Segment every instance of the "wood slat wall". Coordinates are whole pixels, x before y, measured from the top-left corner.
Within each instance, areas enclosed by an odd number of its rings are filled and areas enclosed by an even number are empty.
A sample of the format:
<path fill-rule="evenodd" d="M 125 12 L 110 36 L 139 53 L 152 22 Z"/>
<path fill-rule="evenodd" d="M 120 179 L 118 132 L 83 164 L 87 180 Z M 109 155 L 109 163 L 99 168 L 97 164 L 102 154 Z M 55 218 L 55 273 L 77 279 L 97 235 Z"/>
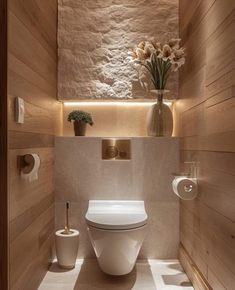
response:
<path fill-rule="evenodd" d="M 2 290 L 7 290 L 8 288 L 8 234 L 8 197 L 7 186 L 8 182 L 7 175 L 7 169 L 8 165 L 7 158 L 8 145 L 7 134 L 7 0 L 2 0 L 4 1 L 0 1 L 0 64 L 0 282 L 0 286 Z"/>
<path fill-rule="evenodd" d="M 215 290 L 233 290 L 235 286 L 235 165 L 235 35 L 235 0 L 198 0 L 194 1 L 180 0 L 180 34 L 187 53 L 187 62 L 180 75 L 179 100 L 176 105 L 176 111 L 178 115 L 178 128 L 181 139 L 181 162 L 188 161 L 196 161 L 198 165 L 199 193 L 198 197 L 192 201 L 181 201 L 180 229 L 181 237 L 181 243 L 210 286 Z"/>
<path fill-rule="evenodd" d="M 52 257 L 54 222 L 54 189 L 53 174 L 54 152 L 54 135 L 59 133 L 60 115 L 60 104 L 56 101 L 57 95 L 57 34 L 57 0 L 48 1 L 30 0 L 9 0 L 8 56 L 8 109 L 9 143 L 9 217 L 10 231 L 9 235 L 10 245 L 10 290 L 17 290 L 21 289 L 28 290 L 37 289 L 47 269 Z M 40 156 L 41 162 L 38 180 L 31 183 L 20 178 L 20 171 L 17 165 L 18 157 L 27 153 L 36 153 Z M 16 96 L 23 98 L 25 102 L 25 123 L 20 125 L 14 121 L 14 100 Z"/>

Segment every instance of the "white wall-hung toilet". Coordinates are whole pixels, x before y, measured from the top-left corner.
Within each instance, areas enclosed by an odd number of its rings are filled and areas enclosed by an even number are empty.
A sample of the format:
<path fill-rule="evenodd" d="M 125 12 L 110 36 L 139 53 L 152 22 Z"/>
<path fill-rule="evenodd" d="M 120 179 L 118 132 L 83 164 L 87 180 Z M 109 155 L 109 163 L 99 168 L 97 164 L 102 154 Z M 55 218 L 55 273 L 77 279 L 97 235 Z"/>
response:
<path fill-rule="evenodd" d="M 111 275 L 125 275 L 132 271 L 135 265 L 136 260 L 146 234 L 147 216 L 144 205 L 144 201 L 95 200 L 90 200 L 87 213 L 86 214 L 86 220 L 88 227 L 89 236 L 101 269 L 104 272 Z"/>

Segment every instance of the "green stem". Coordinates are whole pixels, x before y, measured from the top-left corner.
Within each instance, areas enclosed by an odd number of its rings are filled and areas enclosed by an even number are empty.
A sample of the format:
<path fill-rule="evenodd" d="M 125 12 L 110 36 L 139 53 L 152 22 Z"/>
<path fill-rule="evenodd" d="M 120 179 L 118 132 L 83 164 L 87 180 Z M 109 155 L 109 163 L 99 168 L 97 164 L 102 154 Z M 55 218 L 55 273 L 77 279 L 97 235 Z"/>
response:
<path fill-rule="evenodd" d="M 143 66 L 147 69 L 151 76 L 151 80 L 156 90 L 157 89 L 164 90 L 169 76 L 169 70 L 171 66 L 171 64 L 169 60 L 167 61 L 161 60 L 163 59 L 158 58 L 156 54 L 153 54 L 150 60 L 146 64 L 142 63 Z"/>

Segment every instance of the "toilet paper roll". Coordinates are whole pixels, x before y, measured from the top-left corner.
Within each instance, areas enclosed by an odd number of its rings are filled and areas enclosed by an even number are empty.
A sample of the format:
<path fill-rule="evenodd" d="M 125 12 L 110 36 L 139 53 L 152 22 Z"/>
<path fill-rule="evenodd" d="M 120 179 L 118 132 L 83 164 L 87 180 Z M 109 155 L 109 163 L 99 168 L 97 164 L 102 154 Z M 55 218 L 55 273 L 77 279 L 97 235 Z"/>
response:
<path fill-rule="evenodd" d="M 26 164 L 26 165 L 21 171 L 21 178 L 22 178 L 31 182 L 38 179 L 38 172 L 40 165 L 40 159 L 38 155 L 36 154 L 26 154 L 24 157 L 24 161 Z"/>
<path fill-rule="evenodd" d="M 179 197 L 184 200 L 191 200 L 195 198 L 197 194 L 197 181 L 195 178 L 179 177 L 175 177 L 175 178 L 172 183 L 173 190 L 175 194 Z"/>

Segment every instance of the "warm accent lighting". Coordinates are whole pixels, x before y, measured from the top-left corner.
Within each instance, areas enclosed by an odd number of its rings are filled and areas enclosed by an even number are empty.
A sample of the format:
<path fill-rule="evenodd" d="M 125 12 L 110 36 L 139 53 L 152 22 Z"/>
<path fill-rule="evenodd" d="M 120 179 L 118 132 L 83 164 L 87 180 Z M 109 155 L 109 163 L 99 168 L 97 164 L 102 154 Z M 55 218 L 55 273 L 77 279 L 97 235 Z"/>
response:
<path fill-rule="evenodd" d="M 76 102 L 71 101 L 67 102 L 64 102 L 64 105 L 67 106 L 106 106 L 129 106 L 133 107 L 138 106 L 150 106 L 156 103 L 157 102 L 149 101 L 142 102 L 120 101 L 82 101 Z M 171 106 L 173 102 L 171 101 L 164 101 L 164 102 L 166 105 Z"/>

